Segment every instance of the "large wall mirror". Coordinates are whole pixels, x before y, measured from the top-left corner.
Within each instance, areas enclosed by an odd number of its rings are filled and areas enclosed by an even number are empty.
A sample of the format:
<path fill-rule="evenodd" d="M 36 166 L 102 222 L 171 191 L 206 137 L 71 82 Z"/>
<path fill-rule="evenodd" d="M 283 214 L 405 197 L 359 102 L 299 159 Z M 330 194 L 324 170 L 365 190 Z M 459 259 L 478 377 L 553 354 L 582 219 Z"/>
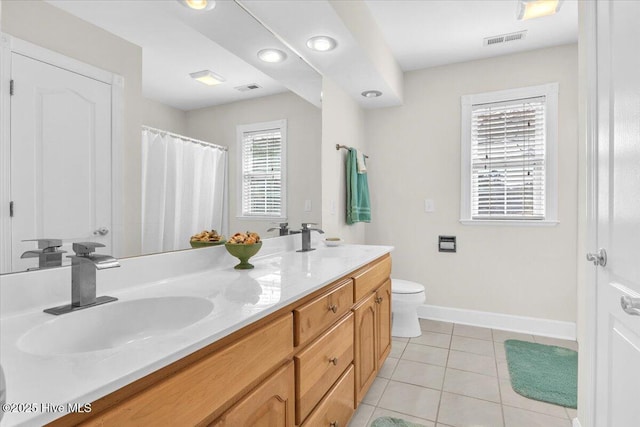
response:
<path fill-rule="evenodd" d="M 2 2 L 2 80 L 14 80 L 14 95 L 4 94 L 2 120 L 12 131 L 2 133 L 2 201 L 13 208 L 1 210 L 2 274 L 40 267 L 41 257 L 22 254 L 40 249 L 34 239 L 53 239 L 39 244 L 43 247 L 62 241 L 60 249 L 71 253 L 71 242 L 90 240 L 106 244 L 102 252 L 124 257 L 188 248 L 188 236 L 209 227 L 192 226 L 178 235 L 159 226 L 147 230 L 147 242 L 158 233 L 169 235 L 151 245 L 144 245 L 145 216 L 156 211 L 160 203 L 174 203 L 178 223 L 198 210 L 215 212 L 221 232 L 256 231 L 266 238 L 278 236 L 276 223 L 288 222 L 293 230 L 303 222 L 321 223 L 320 153 L 321 135 L 321 76 L 236 1 L 218 1 L 212 10 L 193 10 L 178 1 L 25 0 L 17 2 Z M 239 139 L 252 137 L 262 124 L 268 131 L 274 123 L 283 124 L 283 180 L 286 190 L 278 216 L 267 207 L 264 214 L 243 212 Z M 167 138 L 210 150 L 186 150 L 170 144 L 164 151 L 144 145 L 143 126 L 152 138 Z M 263 62 L 257 55 L 262 49 L 277 49 L 285 54 L 282 62 Z M 176 170 L 189 171 L 180 191 L 170 184 L 177 176 Z M 206 69 L 205 78 L 217 78 L 220 84 L 208 85 L 193 78 Z M 214 191 L 207 186 L 213 174 L 226 182 Z M 157 159 L 173 154 L 181 160 L 173 166 Z M 198 194 L 216 192 L 216 201 Z M 54 266 L 56 256 L 47 258 Z M 162 240 L 179 240 L 163 244 Z"/>

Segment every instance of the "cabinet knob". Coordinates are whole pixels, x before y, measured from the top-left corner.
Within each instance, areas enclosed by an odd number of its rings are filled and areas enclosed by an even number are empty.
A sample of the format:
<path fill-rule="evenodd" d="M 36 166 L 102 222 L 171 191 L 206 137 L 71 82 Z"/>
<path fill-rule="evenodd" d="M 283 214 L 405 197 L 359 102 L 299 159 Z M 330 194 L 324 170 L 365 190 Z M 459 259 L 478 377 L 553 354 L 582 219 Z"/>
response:
<path fill-rule="evenodd" d="M 334 313 L 336 313 L 338 309 L 338 306 L 334 304 L 333 304 L 329 306 L 329 310 L 333 312 Z"/>
<path fill-rule="evenodd" d="M 383 297 L 376 297 L 375 300 L 376 303 L 379 304 L 383 301 Z"/>
<path fill-rule="evenodd" d="M 329 359 L 330 364 L 331 362 L 335 367 L 338 363 L 338 358 L 336 357 L 332 357 L 334 358 Z"/>
<path fill-rule="evenodd" d="M 339 423 L 336 421 L 332 421 L 334 422 L 330 422 L 330 427 L 339 427 Z"/>

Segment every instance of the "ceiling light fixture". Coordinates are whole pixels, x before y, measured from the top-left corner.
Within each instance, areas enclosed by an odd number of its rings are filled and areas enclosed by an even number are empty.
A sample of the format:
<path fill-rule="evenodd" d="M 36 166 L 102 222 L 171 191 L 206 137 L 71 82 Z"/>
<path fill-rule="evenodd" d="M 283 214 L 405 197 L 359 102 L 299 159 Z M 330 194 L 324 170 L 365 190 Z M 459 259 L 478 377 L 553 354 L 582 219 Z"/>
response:
<path fill-rule="evenodd" d="M 265 62 L 272 63 L 278 63 L 284 61 L 287 57 L 286 53 L 282 51 L 277 49 L 270 48 L 268 49 L 264 49 L 259 51 L 257 55 L 259 59 Z"/>
<path fill-rule="evenodd" d="M 332 50 L 337 46 L 336 40 L 328 36 L 316 36 L 311 38 L 307 42 L 307 47 L 315 51 L 324 52 Z"/>
<path fill-rule="evenodd" d="M 564 0 L 518 0 L 517 19 L 520 20 L 526 20 L 546 16 L 552 15 L 559 11 Z"/>
<path fill-rule="evenodd" d="M 215 8 L 216 2 L 215 0 L 178 0 L 179 3 L 188 8 L 200 11 L 207 11 L 211 10 Z"/>
<path fill-rule="evenodd" d="M 382 94 L 383 93 L 377 90 L 368 90 L 361 93 L 361 94 L 363 97 L 370 98 L 380 97 Z"/>
<path fill-rule="evenodd" d="M 198 72 L 190 73 L 190 76 L 194 79 L 206 85 L 211 86 L 217 85 L 222 83 L 226 81 L 223 77 L 209 70 L 204 70 Z"/>

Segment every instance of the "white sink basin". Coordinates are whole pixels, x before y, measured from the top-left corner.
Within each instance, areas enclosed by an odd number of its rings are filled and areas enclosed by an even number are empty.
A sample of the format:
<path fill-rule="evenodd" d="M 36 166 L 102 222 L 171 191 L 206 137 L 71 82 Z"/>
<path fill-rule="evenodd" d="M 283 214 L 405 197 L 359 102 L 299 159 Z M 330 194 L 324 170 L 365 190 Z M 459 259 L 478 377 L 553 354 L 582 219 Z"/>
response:
<path fill-rule="evenodd" d="M 127 301 L 118 301 L 58 316 L 27 331 L 18 341 L 18 347 L 25 352 L 38 355 L 53 355 L 89 352 L 120 347 L 130 343 L 170 333 L 196 323 L 211 313 L 213 309 L 213 302 L 203 298 L 177 296 L 140 299 Z"/>

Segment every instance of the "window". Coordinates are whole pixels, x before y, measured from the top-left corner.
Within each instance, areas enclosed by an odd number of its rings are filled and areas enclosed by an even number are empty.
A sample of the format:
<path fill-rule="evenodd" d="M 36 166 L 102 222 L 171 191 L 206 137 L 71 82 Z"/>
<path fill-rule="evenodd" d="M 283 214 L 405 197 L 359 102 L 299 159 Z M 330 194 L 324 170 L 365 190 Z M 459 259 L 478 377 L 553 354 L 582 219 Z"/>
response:
<path fill-rule="evenodd" d="M 238 169 L 239 173 L 238 186 L 238 218 L 265 219 L 271 220 L 286 218 L 286 119 L 277 121 L 237 126 L 238 152 Z"/>
<path fill-rule="evenodd" d="M 557 224 L 557 104 L 558 84 L 549 84 L 540 86 L 463 96 L 462 101 L 461 174 L 461 222 L 467 224 Z"/>

